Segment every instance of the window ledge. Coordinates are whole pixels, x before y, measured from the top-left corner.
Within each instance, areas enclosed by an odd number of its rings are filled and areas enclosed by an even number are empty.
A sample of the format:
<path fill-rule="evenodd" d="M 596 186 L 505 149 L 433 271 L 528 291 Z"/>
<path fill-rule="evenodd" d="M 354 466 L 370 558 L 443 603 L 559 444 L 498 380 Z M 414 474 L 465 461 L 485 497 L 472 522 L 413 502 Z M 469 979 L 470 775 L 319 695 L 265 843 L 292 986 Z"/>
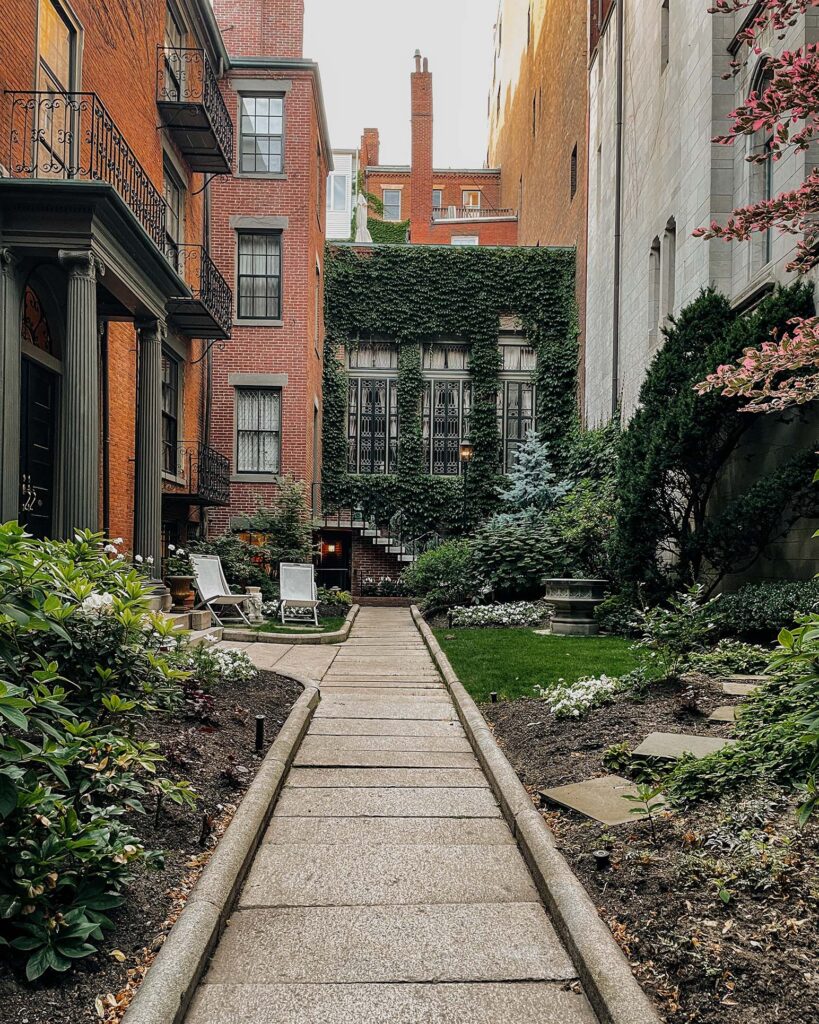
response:
<path fill-rule="evenodd" d="M 230 483 L 275 483 L 280 473 L 274 472 L 268 473 L 237 473 L 230 476 Z"/>
<path fill-rule="evenodd" d="M 288 180 L 288 176 L 286 172 L 249 172 L 237 171 L 236 178 L 241 179 L 245 178 L 250 179 L 284 180 Z"/>
<path fill-rule="evenodd" d="M 185 477 L 173 474 L 163 471 L 162 474 L 162 481 L 178 485 L 184 485 L 186 481 Z"/>
<path fill-rule="evenodd" d="M 234 327 L 283 327 L 284 323 L 283 319 L 234 319 Z"/>

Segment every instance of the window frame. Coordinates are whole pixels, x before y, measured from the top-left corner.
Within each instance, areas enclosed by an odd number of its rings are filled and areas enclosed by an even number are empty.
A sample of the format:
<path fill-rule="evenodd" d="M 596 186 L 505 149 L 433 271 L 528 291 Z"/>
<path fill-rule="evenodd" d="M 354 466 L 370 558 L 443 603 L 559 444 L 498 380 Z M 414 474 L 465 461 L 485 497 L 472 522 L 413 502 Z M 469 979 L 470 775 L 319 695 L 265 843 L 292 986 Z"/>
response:
<path fill-rule="evenodd" d="M 161 354 L 162 358 L 161 411 L 162 459 L 162 476 L 178 480 L 184 467 L 180 464 L 180 427 L 183 411 L 182 398 L 183 370 L 184 360 L 168 346 L 163 345 Z M 174 411 L 169 411 L 166 407 L 166 395 L 169 391 L 174 394 Z M 166 366 L 172 366 L 174 370 L 175 380 L 172 384 L 166 381 Z M 173 422 L 173 439 L 169 441 L 166 437 L 166 424 Z M 173 457 L 169 459 L 169 451 L 173 452 Z"/>
<path fill-rule="evenodd" d="M 531 369 L 506 370 L 502 368 L 499 375 L 499 387 L 496 397 L 496 411 L 500 448 L 500 472 L 508 475 L 514 462 L 514 452 L 523 443 L 527 431 L 521 426 L 527 418 L 521 414 L 522 402 L 520 402 L 516 419 L 520 437 L 511 438 L 509 428 L 510 423 L 509 408 L 510 386 L 518 387 L 522 395 L 521 387 L 525 386 L 531 388 L 531 415 L 528 429 L 537 429 L 538 421 L 538 391 L 536 382 L 537 364 L 537 351 L 523 334 L 509 334 L 500 338 L 498 344 L 501 366 L 505 363 L 504 349 L 513 347 L 530 351 L 534 357 L 534 364 Z"/>
<path fill-rule="evenodd" d="M 270 480 L 281 474 L 283 445 L 282 440 L 283 408 L 283 387 L 275 385 L 244 383 L 233 385 L 234 395 L 234 428 L 233 433 L 234 471 L 232 478 L 236 480 L 257 481 Z M 240 429 L 240 395 L 262 392 L 274 394 L 278 400 L 276 429 L 263 431 L 258 424 L 254 430 Z M 275 467 L 271 469 L 243 468 L 240 464 L 240 437 L 241 433 L 258 435 L 269 434 L 276 438 Z M 262 447 L 257 443 L 257 457 Z"/>
<path fill-rule="evenodd" d="M 260 89 L 243 89 L 238 92 L 237 133 L 238 137 L 236 177 L 279 179 L 286 178 L 286 159 L 287 97 L 289 90 L 285 88 L 272 88 L 268 90 Z M 246 100 L 279 100 L 281 104 L 281 135 L 267 133 L 246 133 L 243 129 L 243 120 L 245 116 L 244 105 Z M 278 170 L 247 170 L 243 168 L 243 140 L 246 136 L 255 138 L 280 139 L 280 166 Z M 268 117 L 276 116 L 268 113 Z"/>
<path fill-rule="evenodd" d="M 236 298 L 235 323 L 241 326 L 281 326 L 283 322 L 284 252 L 284 230 L 273 228 L 236 228 L 236 262 L 235 266 Z M 254 313 L 242 315 L 242 280 L 248 278 L 252 280 L 272 278 L 276 275 L 242 274 L 241 269 L 242 252 L 241 248 L 242 238 L 253 237 L 272 237 L 278 239 L 278 308 L 276 316 L 259 316 Z"/>
<path fill-rule="evenodd" d="M 402 189 L 394 187 L 388 187 L 382 186 L 382 218 L 385 222 L 394 223 L 400 223 L 402 219 Z M 388 192 L 397 194 L 398 199 L 397 206 L 397 217 L 387 217 L 387 210 L 388 204 L 386 198 Z"/>
<path fill-rule="evenodd" d="M 328 173 L 326 204 L 328 213 L 340 213 L 351 212 L 351 194 L 350 175 L 346 172 L 332 171 Z M 344 204 L 341 208 L 334 206 L 336 180 L 341 178 L 345 180 Z"/>

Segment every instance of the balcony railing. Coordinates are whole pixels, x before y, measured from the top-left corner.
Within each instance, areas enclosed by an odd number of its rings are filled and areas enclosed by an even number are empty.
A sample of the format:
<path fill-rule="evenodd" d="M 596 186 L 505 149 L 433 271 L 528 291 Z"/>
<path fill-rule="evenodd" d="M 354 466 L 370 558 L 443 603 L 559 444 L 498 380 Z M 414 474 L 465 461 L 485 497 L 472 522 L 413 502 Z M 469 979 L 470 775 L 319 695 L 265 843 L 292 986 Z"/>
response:
<path fill-rule="evenodd" d="M 9 167 L 11 176 L 68 180 L 80 179 L 104 182 L 113 186 L 160 250 L 164 250 L 165 238 L 166 208 L 163 198 L 142 166 L 104 105 L 94 93 L 57 93 L 41 92 L 11 92 L 11 120 L 9 152 Z"/>
<path fill-rule="evenodd" d="M 179 451 L 177 474 L 184 480 L 183 490 L 171 489 L 173 485 L 166 485 L 165 500 L 175 500 L 202 506 L 228 506 L 230 499 L 230 483 L 229 462 L 227 458 L 206 444 L 199 442 L 192 442 L 187 444 L 183 443 Z"/>
<path fill-rule="evenodd" d="M 234 150 L 234 129 L 232 120 L 219 88 L 217 78 L 204 51 L 196 48 L 158 46 L 157 52 L 157 73 L 156 90 L 157 104 L 165 125 L 185 156 L 192 169 L 209 173 L 230 173 Z"/>
<path fill-rule="evenodd" d="M 232 322 L 232 291 L 203 246 L 168 243 L 168 258 L 190 289 L 193 297 L 181 297 L 170 300 L 167 309 L 168 314 L 190 337 L 207 338 L 230 338 Z"/>
<path fill-rule="evenodd" d="M 493 208 L 469 206 L 464 207 L 452 206 L 445 207 L 433 207 L 433 221 L 466 220 L 474 220 L 498 218 L 507 219 L 516 219 L 517 211 L 511 208 Z"/>

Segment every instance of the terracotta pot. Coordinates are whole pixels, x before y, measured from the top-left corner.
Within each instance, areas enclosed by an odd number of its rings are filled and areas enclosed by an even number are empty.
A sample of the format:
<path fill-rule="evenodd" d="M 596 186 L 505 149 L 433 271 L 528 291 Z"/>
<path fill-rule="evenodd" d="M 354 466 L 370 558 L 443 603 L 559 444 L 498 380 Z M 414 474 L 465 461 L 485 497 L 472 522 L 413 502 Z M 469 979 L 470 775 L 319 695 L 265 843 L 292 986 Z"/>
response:
<path fill-rule="evenodd" d="M 187 611 L 192 609 L 195 601 L 195 595 L 191 586 L 194 576 L 168 576 L 166 581 L 171 593 L 174 607 Z"/>

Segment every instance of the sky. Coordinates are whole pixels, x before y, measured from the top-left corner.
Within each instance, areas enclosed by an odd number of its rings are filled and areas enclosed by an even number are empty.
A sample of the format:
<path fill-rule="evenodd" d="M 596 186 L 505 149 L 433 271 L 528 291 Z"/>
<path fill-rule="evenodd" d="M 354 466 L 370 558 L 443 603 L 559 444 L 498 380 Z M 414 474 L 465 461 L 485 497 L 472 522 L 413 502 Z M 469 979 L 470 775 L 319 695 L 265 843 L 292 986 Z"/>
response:
<path fill-rule="evenodd" d="M 484 166 L 488 134 L 486 107 L 491 74 L 493 31 L 499 0 L 306 0 L 304 56 L 319 62 L 332 146 L 340 149 L 357 147 L 363 127 L 377 127 L 380 131 L 382 164 L 408 164 L 410 159 L 410 77 L 416 48 L 429 59 L 434 95 L 434 164 L 439 167 Z"/>

